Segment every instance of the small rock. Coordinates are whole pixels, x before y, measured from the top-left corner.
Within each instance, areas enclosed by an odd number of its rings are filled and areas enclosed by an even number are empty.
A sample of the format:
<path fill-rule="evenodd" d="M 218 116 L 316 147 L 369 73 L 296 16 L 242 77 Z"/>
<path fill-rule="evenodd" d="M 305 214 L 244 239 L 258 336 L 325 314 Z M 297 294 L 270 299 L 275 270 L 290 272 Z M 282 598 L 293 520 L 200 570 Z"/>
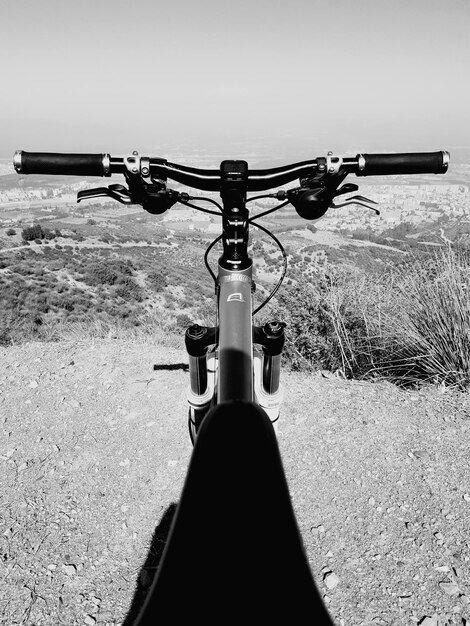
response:
<path fill-rule="evenodd" d="M 93 626 L 95 623 L 96 625 L 96 618 L 90 615 L 88 615 L 85 617 L 84 624 L 86 624 L 88 626 Z"/>
<path fill-rule="evenodd" d="M 27 467 L 27 463 L 25 462 L 23 462 L 18 468 L 18 470 L 19 472 L 24 471 Z"/>
<path fill-rule="evenodd" d="M 328 589 L 334 589 L 339 583 L 339 579 L 337 575 L 332 572 L 330 572 L 326 574 L 324 578 L 324 582 Z"/>
<path fill-rule="evenodd" d="M 470 604 L 470 599 L 467 595 L 463 594 L 459 596 L 459 600 L 464 604 Z"/>
<path fill-rule="evenodd" d="M 415 458 L 420 459 L 429 459 L 430 455 L 426 450 L 413 450 L 412 453 Z"/>
<path fill-rule="evenodd" d="M 28 387 L 33 389 L 38 387 L 38 382 L 36 380 L 32 380 L 29 385 L 30 386 Z"/>
<path fill-rule="evenodd" d="M 427 616 L 422 619 L 418 622 L 420 626 L 438 626 L 439 622 L 438 621 L 438 617 L 437 615 L 433 615 L 432 617 Z"/>
<path fill-rule="evenodd" d="M 463 495 L 463 499 L 468 502 L 470 502 L 470 494 L 466 493 Z"/>
<path fill-rule="evenodd" d="M 368 501 L 369 505 L 374 505 L 375 503 L 375 499 L 372 497 L 370 497 Z"/>
<path fill-rule="evenodd" d="M 317 536 L 324 533 L 325 531 L 325 529 L 323 525 L 317 525 L 319 526 L 312 527 L 310 528 L 310 532 L 315 535 Z"/>
<path fill-rule="evenodd" d="M 452 596 L 458 594 L 460 590 L 457 584 L 453 582 L 440 582 L 439 585 L 442 590 L 448 595 Z"/>
<path fill-rule="evenodd" d="M 120 462 L 119 465 L 123 467 L 129 466 L 130 465 L 130 461 L 127 457 L 125 460 Z"/>
<path fill-rule="evenodd" d="M 73 576 L 76 574 L 77 570 L 75 565 L 71 564 L 67 564 L 63 566 L 63 567 L 65 574 L 69 576 Z"/>
<path fill-rule="evenodd" d="M 48 570 L 53 571 L 57 568 L 57 565 L 55 564 L 49 564 L 47 567 Z"/>
<path fill-rule="evenodd" d="M 450 570 L 450 568 L 448 566 L 444 565 L 442 566 L 435 566 L 434 569 L 441 572 L 449 572 Z"/>

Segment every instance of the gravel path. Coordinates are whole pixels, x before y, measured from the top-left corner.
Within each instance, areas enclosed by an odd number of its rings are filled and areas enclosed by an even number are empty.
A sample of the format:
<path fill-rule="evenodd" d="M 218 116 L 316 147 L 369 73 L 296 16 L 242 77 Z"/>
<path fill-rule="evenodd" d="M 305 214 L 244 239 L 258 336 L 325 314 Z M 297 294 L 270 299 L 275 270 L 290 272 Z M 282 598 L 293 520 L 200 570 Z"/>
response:
<path fill-rule="evenodd" d="M 191 452 L 186 422 L 186 355 L 183 351 L 144 344 L 105 340 L 54 344 L 32 344 L 0 350 L 0 625 L 104 625 L 131 624 L 133 595 L 142 593 L 151 581 L 175 502 L 179 497 Z M 314 577 L 336 625 L 384 624 L 465 625 L 470 619 L 470 397 L 439 388 L 407 393 L 385 383 L 349 382 L 330 376 L 287 373 L 283 378 L 285 393 L 279 441 L 292 498 Z"/>

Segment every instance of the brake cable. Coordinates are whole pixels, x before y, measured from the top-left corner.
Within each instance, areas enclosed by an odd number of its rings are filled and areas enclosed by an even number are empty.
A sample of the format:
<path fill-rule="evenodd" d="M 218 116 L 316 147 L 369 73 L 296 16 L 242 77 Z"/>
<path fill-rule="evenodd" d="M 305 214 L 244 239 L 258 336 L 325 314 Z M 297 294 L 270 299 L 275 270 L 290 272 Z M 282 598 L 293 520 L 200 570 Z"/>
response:
<path fill-rule="evenodd" d="M 269 236 L 273 239 L 278 246 L 283 256 L 283 267 L 280 278 L 274 288 L 270 293 L 266 299 L 254 310 L 252 314 L 253 316 L 258 312 L 272 299 L 279 289 L 283 281 L 287 271 L 287 255 L 284 248 L 281 243 L 274 234 L 264 227 L 256 223 L 250 219 L 249 221 L 252 225 L 265 232 Z"/>
<path fill-rule="evenodd" d="M 248 223 L 265 232 L 269 237 L 273 239 L 281 252 L 283 257 L 283 266 L 280 278 L 273 289 L 265 300 L 253 311 L 252 316 L 257 313 L 272 299 L 279 289 L 285 277 L 287 270 L 287 255 L 282 244 L 273 233 L 263 226 L 255 222 L 254 220 L 276 211 L 291 203 L 287 200 L 279 205 L 256 215 L 249 219 Z M 221 215 L 221 213 L 202 208 L 187 201 L 192 200 L 208 201 L 214 204 L 223 212 L 221 205 L 211 198 L 195 198 L 187 195 L 187 200 L 183 197 L 178 201 L 182 204 L 200 211 L 217 215 Z M 217 243 L 223 238 L 223 233 L 213 240 L 207 248 L 204 255 L 204 262 L 207 269 L 213 280 L 215 285 L 217 284 L 217 278 L 209 264 L 208 257 L 210 252 Z M 276 198 L 278 194 L 270 194 L 249 198 L 247 202 L 262 198 Z"/>
<path fill-rule="evenodd" d="M 221 205 L 216 201 L 211 198 L 205 197 L 200 197 L 202 198 L 190 196 L 185 193 L 181 193 L 178 201 L 182 204 L 189 207 L 197 210 L 203 212 L 219 216 L 223 210 Z M 193 200 L 210 202 L 218 207 L 220 212 L 213 211 L 200 207 L 189 202 L 189 200 Z"/>
<path fill-rule="evenodd" d="M 213 279 L 215 286 L 217 283 L 217 278 L 215 274 L 212 270 L 209 264 L 208 260 L 208 256 L 212 248 L 222 239 L 223 235 L 222 233 L 221 235 L 216 238 L 208 247 L 205 252 L 204 257 L 204 262 L 206 266 L 206 267 Z"/>
<path fill-rule="evenodd" d="M 270 209 L 260 213 L 256 215 L 249 219 L 250 224 L 252 220 L 257 219 L 261 217 L 263 217 L 280 209 L 290 203 L 290 199 Z"/>

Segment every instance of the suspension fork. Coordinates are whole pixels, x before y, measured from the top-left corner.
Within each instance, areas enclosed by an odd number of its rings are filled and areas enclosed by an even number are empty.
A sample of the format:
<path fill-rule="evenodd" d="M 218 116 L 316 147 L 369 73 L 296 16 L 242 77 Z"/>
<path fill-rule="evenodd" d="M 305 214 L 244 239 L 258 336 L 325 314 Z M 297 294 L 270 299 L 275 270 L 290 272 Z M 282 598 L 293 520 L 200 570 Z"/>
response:
<path fill-rule="evenodd" d="M 286 325 L 284 322 L 273 321 L 267 323 L 263 326 L 253 326 L 253 341 L 260 349 L 254 351 L 254 383 L 255 399 L 258 405 L 262 407 L 268 415 L 277 433 L 277 424 L 279 417 L 280 409 L 283 398 L 283 392 L 280 382 L 280 375 L 281 359 L 285 338 L 284 330 Z"/>

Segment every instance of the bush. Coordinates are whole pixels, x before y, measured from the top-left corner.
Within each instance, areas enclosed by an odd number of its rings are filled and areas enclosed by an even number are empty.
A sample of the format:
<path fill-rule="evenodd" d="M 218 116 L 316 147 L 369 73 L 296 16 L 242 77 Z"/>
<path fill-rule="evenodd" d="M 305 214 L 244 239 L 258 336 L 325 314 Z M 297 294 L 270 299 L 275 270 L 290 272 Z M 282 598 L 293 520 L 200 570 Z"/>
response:
<path fill-rule="evenodd" d="M 157 292 L 157 293 L 163 290 L 168 284 L 167 279 L 164 274 L 160 271 L 156 270 L 150 270 L 147 275 L 147 281 L 153 290 Z"/>
<path fill-rule="evenodd" d="M 470 283 L 470 262 L 466 250 L 447 247 L 426 258 L 415 258 L 412 263 L 403 267 L 397 276 L 397 290 L 399 295 L 393 316 L 389 319 L 390 332 L 394 334 L 393 351 L 386 372 L 396 383 L 415 384 L 423 381 L 443 384 L 466 390 L 470 388 L 470 309 L 469 305 Z"/>
<path fill-rule="evenodd" d="M 133 271 L 131 262 L 107 260 L 109 261 L 97 262 L 93 262 L 89 264 L 85 271 L 83 281 L 92 286 L 103 285 L 114 285 L 120 282 L 125 282 L 126 277 L 132 276 Z"/>
<path fill-rule="evenodd" d="M 177 315 L 175 320 L 174 325 L 178 331 L 185 331 L 188 327 L 194 323 L 194 321 L 192 317 L 185 313 L 182 313 Z"/>
<path fill-rule="evenodd" d="M 32 226 L 24 228 L 22 231 L 22 239 L 26 241 L 31 241 L 43 238 L 43 231 L 41 225 L 37 224 Z"/>
<path fill-rule="evenodd" d="M 36 241 L 44 239 L 50 240 L 55 238 L 56 234 L 52 231 L 48 229 L 43 229 L 40 224 L 36 224 L 22 230 L 22 239 L 26 241 Z"/>
<path fill-rule="evenodd" d="M 301 280 L 297 286 L 287 289 L 279 295 L 277 303 L 269 306 L 269 319 L 276 319 L 287 323 L 284 359 L 293 369 L 327 369 L 333 371 L 339 370 L 347 377 L 364 377 L 375 371 L 382 358 L 379 323 L 372 322 L 373 315 L 378 313 L 379 319 L 384 296 L 381 284 L 376 277 L 370 277 L 359 272 L 343 270 L 328 267 L 321 270 L 311 284 Z"/>
<path fill-rule="evenodd" d="M 115 289 L 115 295 L 120 297 L 127 301 L 131 301 L 142 302 L 142 295 L 140 287 L 129 277 L 125 277 L 124 280 L 120 280 Z"/>
<path fill-rule="evenodd" d="M 16 235 L 16 230 L 12 229 L 14 228 L 9 228 L 6 232 L 7 235 L 10 236 Z"/>

